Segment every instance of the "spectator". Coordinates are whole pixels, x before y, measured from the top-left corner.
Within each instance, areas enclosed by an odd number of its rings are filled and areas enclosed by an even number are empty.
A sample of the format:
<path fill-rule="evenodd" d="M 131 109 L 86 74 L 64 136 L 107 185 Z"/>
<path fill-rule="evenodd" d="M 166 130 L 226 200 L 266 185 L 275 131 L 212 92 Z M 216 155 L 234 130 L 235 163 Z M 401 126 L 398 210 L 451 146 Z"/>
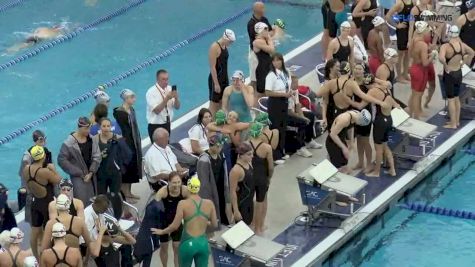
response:
<path fill-rule="evenodd" d="M 350 38 L 351 30 L 351 25 L 347 20 L 341 24 L 340 29 L 340 35 L 331 41 L 330 41 L 326 56 L 326 60 L 332 59 L 332 58 L 336 59 L 341 62 L 345 61 L 349 62 L 353 64 L 354 60 L 354 52 L 353 54 L 354 46 L 353 40 L 354 39 Z"/>
<path fill-rule="evenodd" d="M 223 110 L 227 113 L 230 111 L 235 111 L 238 115 L 241 122 L 252 122 L 251 114 L 251 110 L 254 104 L 254 94 L 252 86 L 249 86 L 244 83 L 244 75 L 242 71 L 238 70 L 233 73 L 232 79 L 233 83 L 229 86 L 225 88 L 223 95 Z"/>
<path fill-rule="evenodd" d="M 173 88 L 169 84 L 169 75 L 167 71 L 161 68 L 156 74 L 156 79 L 157 81 L 154 86 L 150 87 L 146 93 L 147 111 L 148 133 L 153 144 L 153 133 L 158 128 L 164 128 L 171 134 L 171 122 L 174 114 L 173 109 L 180 109 L 180 103 L 177 91 L 175 85 Z"/>
<path fill-rule="evenodd" d="M 110 205 L 110 201 L 106 195 L 97 195 L 91 204 L 85 208 L 84 212 L 85 218 L 84 216 L 85 223 L 87 227 L 88 232 L 90 233 L 91 241 L 96 241 L 98 237 L 100 228 L 96 224 L 98 221 L 101 225 L 105 224 L 105 220 L 104 213 L 106 213 Z"/>
<path fill-rule="evenodd" d="M 8 190 L 1 182 L 0 185 L 0 233 L 6 230 L 9 230 L 17 226 L 16 220 L 14 215 L 13 212 L 9 206 L 7 202 L 8 198 Z"/>
<path fill-rule="evenodd" d="M 237 147 L 238 158 L 235 166 L 231 169 L 230 176 L 230 193 L 233 212 L 235 222 L 244 221 L 248 226 L 253 222 L 254 208 L 255 182 L 254 182 L 252 162 L 253 154 L 252 147 L 247 143 L 242 143 Z"/>
<path fill-rule="evenodd" d="M 279 145 L 277 149 L 278 153 L 278 159 L 286 159 L 289 157 L 284 154 L 285 144 L 285 139 L 288 117 L 288 99 L 293 95 L 290 89 L 291 81 L 290 72 L 286 69 L 283 55 L 279 53 L 275 53 L 272 57 L 271 71 L 267 75 L 265 83 L 266 95 L 269 96 L 267 109 L 269 114 L 269 118 L 272 124 L 271 124 L 274 129 L 278 129 L 279 133 Z"/>
<path fill-rule="evenodd" d="M 169 134 L 164 128 L 157 128 L 153 134 L 153 138 L 154 142 L 145 155 L 144 162 L 144 170 L 149 180 L 151 186 L 154 191 L 158 191 L 162 185 L 159 181 L 168 181 L 169 174 L 174 171 L 179 173 L 180 177 L 183 179 L 188 176 L 188 170 L 180 166 L 175 155 L 172 151 L 169 145 Z"/>
<path fill-rule="evenodd" d="M 94 146 L 92 139 L 89 135 L 89 133 L 91 122 L 85 117 L 78 118 L 77 131 L 69 135 L 62 145 L 58 157 L 58 163 L 61 167 L 70 177 L 75 189 L 74 192 L 74 197 L 78 198 L 86 205 L 90 203 L 90 199 L 96 194 L 94 186 L 94 177 L 99 167 L 101 160 L 101 155 L 98 146 Z"/>
<path fill-rule="evenodd" d="M 84 205 L 82 201 L 78 199 L 73 197 L 73 185 L 69 179 L 63 179 L 59 185 L 60 189 L 60 194 L 64 194 L 64 195 L 68 196 L 70 203 L 69 210 L 69 214 L 71 215 L 80 217 L 84 219 Z M 55 218 L 58 214 L 57 210 L 56 209 L 56 201 L 51 201 L 48 208 L 49 212 L 49 218 L 50 220 Z"/>
<path fill-rule="evenodd" d="M 101 152 L 102 159 L 96 175 L 97 179 L 97 194 L 106 194 L 109 192 L 112 198 L 120 198 L 119 194 L 123 172 L 124 173 L 125 167 L 130 161 L 131 153 L 129 148 L 121 136 L 114 134 L 111 130 L 111 121 L 107 118 L 102 118 L 100 121 L 101 129 L 101 133 L 93 137 L 93 145 L 98 147 Z M 133 199 L 128 199 L 129 202 L 133 204 L 135 200 Z"/>
<path fill-rule="evenodd" d="M 201 155 L 205 151 L 209 148 L 208 139 L 208 133 L 207 126 L 212 120 L 212 115 L 210 109 L 203 108 L 199 111 L 196 124 L 192 126 L 188 132 L 188 137 L 180 141 L 180 144 L 183 150 L 188 153 L 197 156 Z"/>
<path fill-rule="evenodd" d="M 37 145 L 38 146 L 42 146 L 45 152 L 46 158 L 44 162 L 44 168 L 50 163 L 54 163 L 52 161 L 52 153 L 45 147 L 46 143 L 46 136 L 43 132 L 39 130 L 35 130 L 32 135 L 33 139 L 34 145 L 30 147 L 27 151 L 24 152 L 20 166 L 19 175 L 20 175 L 22 187 L 19 190 L 19 195 L 18 203 L 20 211 L 25 206 L 25 221 L 31 224 L 31 207 L 32 197 L 31 193 L 27 192 L 25 181 L 28 177 L 23 177 L 24 166 L 31 164 L 33 160 L 30 153 L 32 148 Z"/>
<path fill-rule="evenodd" d="M 14 267 L 19 266 L 24 266 L 25 258 L 32 256 L 31 250 L 22 250 L 21 245 L 23 241 L 24 237 L 24 233 L 20 229 L 15 227 L 9 231 L 9 243 L 8 247 L 4 248 L 5 252 L 0 254 L 0 266 L 10 266 Z"/>
<path fill-rule="evenodd" d="M 209 149 L 200 155 L 197 166 L 197 175 L 199 178 L 201 183 L 201 187 L 199 195 L 203 198 L 212 200 L 216 208 L 218 219 L 221 224 L 228 225 L 232 223 L 233 221 L 229 196 L 229 184 L 228 171 L 224 154 L 222 150 L 223 145 L 227 142 L 227 138 L 220 133 L 217 133 L 209 138 Z"/>
<path fill-rule="evenodd" d="M 257 66 L 255 71 L 256 75 L 256 101 L 260 98 L 264 96 L 266 87 L 266 77 L 270 71 L 272 60 L 273 60 L 271 55 L 275 52 L 274 42 L 272 41 L 271 36 L 269 32 L 270 28 L 263 22 L 260 22 L 255 24 L 256 39 L 253 42 L 253 50 L 257 58 Z"/>
<path fill-rule="evenodd" d="M 263 125 L 262 136 L 261 134 L 260 139 L 265 143 L 271 145 L 273 152 L 273 156 L 274 162 L 277 166 L 278 165 L 285 163 L 285 161 L 279 158 L 276 152 L 276 150 L 279 144 L 279 131 L 276 129 L 270 129 L 269 126 L 271 123 L 268 117 L 268 113 L 262 112 L 256 116 L 255 121 Z"/>
<path fill-rule="evenodd" d="M 131 184 L 138 183 L 142 176 L 143 167 L 142 166 L 142 150 L 141 137 L 138 125 L 137 118 L 133 105 L 135 104 L 136 98 L 135 93 L 128 89 L 123 89 L 120 96 L 123 101 L 122 106 L 116 107 L 113 113 L 114 117 L 117 121 L 122 129 L 123 137 L 132 154 L 131 159 L 125 168 L 125 172 L 122 176 L 122 181 L 121 190 L 125 196 L 125 197 L 139 199 L 139 196 L 132 194 L 131 189 Z"/>
<path fill-rule="evenodd" d="M 93 113 L 94 115 L 94 123 L 91 127 L 90 130 L 90 134 L 91 136 L 95 136 L 101 132 L 101 129 L 100 122 L 103 118 L 107 118 L 108 116 L 108 106 L 104 104 L 100 103 L 95 106 Z M 121 129 L 119 125 L 116 121 L 111 121 L 111 130 L 114 134 L 121 135 L 122 133 Z"/>
<path fill-rule="evenodd" d="M 54 267 L 60 264 L 63 264 L 72 267 L 79 267 L 83 266 L 81 254 L 78 248 L 69 247 L 66 243 L 66 238 L 67 232 L 64 225 L 60 222 L 56 222 L 52 227 L 52 235 L 54 243 L 54 247 L 45 250 L 41 256 L 41 267 Z"/>
<path fill-rule="evenodd" d="M 54 194 L 54 186 L 58 184 L 61 180 L 61 178 L 52 163 L 51 163 L 44 167 L 44 162 L 46 159 L 46 155 L 42 146 L 36 146 L 31 149 L 31 155 L 33 159 L 33 163 L 25 166 L 23 176 L 26 181 L 25 182 L 29 192 L 33 195 L 33 199 L 31 207 L 31 231 L 30 244 L 34 256 L 39 257 L 38 246 L 42 235 L 43 229 L 48 220 L 48 204 L 53 200 Z"/>
<path fill-rule="evenodd" d="M 221 102 L 223 94 L 224 89 L 229 85 L 228 70 L 227 71 L 229 53 L 228 52 L 228 48 L 236 39 L 234 32 L 232 30 L 226 29 L 222 37 L 217 41 L 212 44 L 209 50 L 208 56 L 210 69 L 210 74 L 208 78 L 209 96 L 210 104 L 209 109 L 213 114 L 221 108 Z"/>
<path fill-rule="evenodd" d="M 272 30 L 272 26 L 269 22 L 265 15 L 265 7 L 263 2 L 258 1 L 253 4 L 253 16 L 249 21 L 247 25 L 247 30 L 250 42 L 250 48 L 248 57 L 250 74 L 251 85 L 256 89 L 256 74 L 255 72 L 257 67 L 258 61 L 253 49 L 253 43 L 256 37 L 255 25 L 260 22 L 265 23 L 270 31 Z M 273 34 L 273 30 L 270 33 L 271 37 Z"/>
<path fill-rule="evenodd" d="M 161 226 L 168 227 L 173 221 L 177 212 L 178 203 L 182 200 L 186 199 L 189 195 L 189 192 L 186 186 L 182 185 L 182 180 L 180 174 L 172 170 L 168 177 L 168 185 L 160 189 L 155 196 L 155 201 L 162 201 L 164 206 L 164 216 L 162 216 Z M 182 224 L 177 230 L 165 235 L 160 235 L 160 240 L 161 246 L 160 251 L 160 255 L 162 266 L 167 266 L 168 260 L 169 241 L 171 240 L 174 253 L 174 266 L 178 266 L 178 246 L 179 246 L 183 229 Z"/>

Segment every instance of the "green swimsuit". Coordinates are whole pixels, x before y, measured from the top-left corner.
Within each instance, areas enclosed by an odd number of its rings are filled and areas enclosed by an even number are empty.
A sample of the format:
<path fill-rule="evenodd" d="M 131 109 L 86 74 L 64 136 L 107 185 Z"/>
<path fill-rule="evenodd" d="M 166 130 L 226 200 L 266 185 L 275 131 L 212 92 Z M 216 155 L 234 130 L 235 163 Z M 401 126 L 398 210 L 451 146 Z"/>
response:
<path fill-rule="evenodd" d="M 208 267 L 209 249 L 207 237 L 205 234 L 195 237 L 187 233 L 187 223 L 196 217 L 201 216 L 209 221 L 209 217 L 201 211 L 202 199 L 201 199 L 198 205 L 194 199 L 193 202 L 196 206 L 196 210 L 194 214 L 188 218 L 184 218 L 184 223 L 183 232 L 179 248 L 179 263 L 180 267 L 191 267 L 194 259 L 195 267 Z"/>

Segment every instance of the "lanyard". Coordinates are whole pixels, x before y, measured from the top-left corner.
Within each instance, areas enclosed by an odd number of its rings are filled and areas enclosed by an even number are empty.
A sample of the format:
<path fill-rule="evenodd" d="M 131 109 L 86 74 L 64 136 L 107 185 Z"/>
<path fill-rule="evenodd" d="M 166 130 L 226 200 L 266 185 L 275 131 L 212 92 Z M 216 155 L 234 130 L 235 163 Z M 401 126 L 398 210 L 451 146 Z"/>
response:
<path fill-rule="evenodd" d="M 282 80 L 283 84 L 284 82 L 286 93 L 289 89 L 289 87 L 288 80 L 285 74 L 284 76 L 282 71 L 281 73 L 277 73 L 279 74 L 277 75 L 280 80 Z"/>
<path fill-rule="evenodd" d="M 162 97 L 162 100 L 165 101 L 165 97 L 164 93 L 166 93 L 166 90 L 162 89 L 157 83 L 155 85 Z M 167 114 L 167 117 L 169 117 L 168 106 L 168 101 L 165 105 L 165 109 Z"/>
<path fill-rule="evenodd" d="M 154 145 L 154 146 L 161 154 L 165 159 L 173 172 L 174 170 L 174 169 L 170 162 L 166 149 L 164 154 L 159 147 L 155 144 Z"/>

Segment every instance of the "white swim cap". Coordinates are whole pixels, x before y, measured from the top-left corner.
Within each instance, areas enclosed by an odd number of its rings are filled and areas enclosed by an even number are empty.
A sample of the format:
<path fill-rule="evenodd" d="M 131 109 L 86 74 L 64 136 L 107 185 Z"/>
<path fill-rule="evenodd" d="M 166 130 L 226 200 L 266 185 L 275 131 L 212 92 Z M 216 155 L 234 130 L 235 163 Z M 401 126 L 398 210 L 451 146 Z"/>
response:
<path fill-rule="evenodd" d="M 234 42 L 236 39 L 235 34 L 232 30 L 228 29 L 226 29 L 223 34 L 223 38 L 229 41 Z"/>
<path fill-rule="evenodd" d="M 3 248 L 7 248 L 10 244 L 10 231 L 6 230 L 5 230 L 0 233 L 0 246 Z"/>
<path fill-rule="evenodd" d="M 244 74 L 241 70 L 237 70 L 233 73 L 232 78 L 232 79 L 236 78 L 237 79 L 243 80 L 244 82 Z"/>
<path fill-rule="evenodd" d="M 34 256 L 29 256 L 24 259 L 23 267 L 38 267 L 39 265 L 38 261 L 37 260 Z"/>
<path fill-rule="evenodd" d="M 366 126 L 370 124 L 371 120 L 372 117 L 370 112 L 368 110 L 364 109 L 360 111 L 359 114 L 360 115 L 356 123 L 357 124 L 361 126 Z"/>
<path fill-rule="evenodd" d="M 351 28 L 351 24 L 347 21 L 345 21 L 341 23 L 340 28 Z"/>
<path fill-rule="evenodd" d="M 58 238 L 64 237 L 66 234 L 66 230 L 63 224 L 59 222 L 57 222 L 53 225 L 52 230 L 52 236 Z"/>
<path fill-rule="evenodd" d="M 425 10 L 420 13 L 421 20 L 422 19 L 424 21 L 428 21 L 434 19 L 431 17 L 435 16 L 435 13 L 429 10 Z"/>
<path fill-rule="evenodd" d="M 60 194 L 56 199 L 56 209 L 62 211 L 69 210 L 71 202 L 69 198 L 69 197 L 64 194 Z"/>
<path fill-rule="evenodd" d="M 10 230 L 10 243 L 17 244 L 22 242 L 24 237 L 24 234 L 19 228 L 15 227 Z"/>
<path fill-rule="evenodd" d="M 385 23 L 385 21 L 382 17 L 378 16 L 377 16 L 373 18 L 372 22 L 375 27 L 377 27 Z"/>
<path fill-rule="evenodd" d="M 106 92 L 99 90 L 95 93 L 94 97 L 96 101 L 97 104 L 102 103 L 106 103 L 110 101 L 110 97 Z"/>
<path fill-rule="evenodd" d="M 417 21 L 415 24 L 416 32 L 418 33 L 422 33 L 429 29 L 428 24 L 427 22 L 423 21 Z"/>
<path fill-rule="evenodd" d="M 263 31 L 265 30 L 263 29 L 268 29 L 268 28 L 267 24 L 263 23 L 264 22 L 259 22 L 255 24 L 254 29 L 257 34 L 259 34 Z"/>
<path fill-rule="evenodd" d="M 123 89 L 120 94 L 121 99 L 125 100 L 126 98 L 131 96 L 135 96 L 135 94 L 132 90 L 128 89 Z"/>
<path fill-rule="evenodd" d="M 384 52 L 384 57 L 386 60 L 392 58 L 392 57 L 397 56 L 397 51 L 395 49 L 391 48 L 387 48 Z"/>
<path fill-rule="evenodd" d="M 458 26 L 454 25 L 450 26 L 448 33 L 449 33 L 449 37 L 451 38 L 455 38 L 459 37 L 459 33 L 460 33 Z M 474 36 L 473 38 L 475 38 Z"/>

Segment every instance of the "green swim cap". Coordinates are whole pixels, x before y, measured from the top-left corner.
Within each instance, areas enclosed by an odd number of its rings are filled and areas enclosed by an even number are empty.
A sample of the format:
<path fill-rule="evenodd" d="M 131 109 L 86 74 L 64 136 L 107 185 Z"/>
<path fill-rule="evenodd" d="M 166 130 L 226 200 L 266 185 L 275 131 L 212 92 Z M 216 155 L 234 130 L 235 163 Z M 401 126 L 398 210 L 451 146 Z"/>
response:
<path fill-rule="evenodd" d="M 252 123 L 249 129 L 249 133 L 252 138 L 256 138 L 259 137 L 262 133 L 263 126 L 262 124 L 258 122 L 253 122 L 255 123 Z"/>
<path fill-rule="evenodd" d="M 285 29 L 285 22 L 281 19 L 276 19 L 275 23 L 274 21 L 274 25 L 275 25 L 281 28 L 281 29 Z"/>
<path fill-rule="evenodd" d="M 225 124 L 227 120 L 226 119 L 226 113 L 222 110 L 220 110 L 216 112 L 215 117 L 215 121 L 218 126 L 221 125 Z"/>
<path fill-rule="evenodd" d="M 268 113 L 264 112 L 260 112 L 257 116 L 256 115 L 255 122 L 257 122 L 266 126 L 270 125 L 271 123 L 268 117 Z"/>

